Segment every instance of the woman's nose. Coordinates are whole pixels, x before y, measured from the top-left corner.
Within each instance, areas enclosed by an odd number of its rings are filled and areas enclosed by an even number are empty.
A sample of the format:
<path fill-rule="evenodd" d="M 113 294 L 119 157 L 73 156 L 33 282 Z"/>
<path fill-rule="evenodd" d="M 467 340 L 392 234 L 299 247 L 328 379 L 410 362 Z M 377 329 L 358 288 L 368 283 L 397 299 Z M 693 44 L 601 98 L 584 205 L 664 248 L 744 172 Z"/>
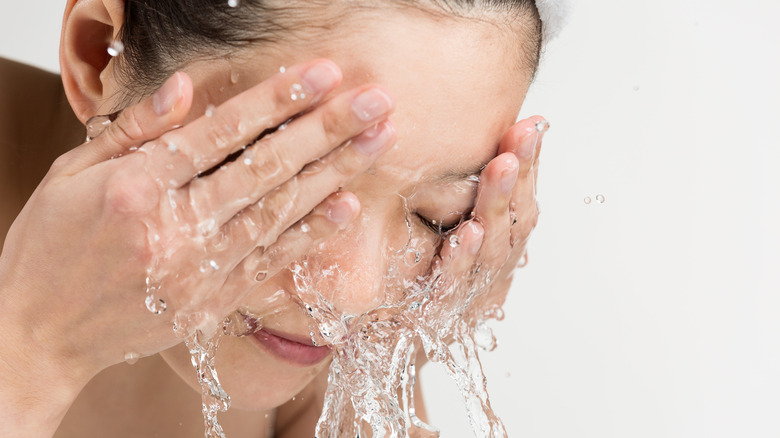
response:
<path fill-rule="evenodd" d="M 386 278 L 390 261 L 389 254 L 393 246 L 386 231 L 387 225 L 385 218 L 371 217 L 365 213 L 341 233 L 322 245 L 318 251 L 309 260 L 310 273 L 316 277 L 314 282 L 319 292 L 339 311 L 346 314 L 362 314 L 381 305 L 385 301 Z"/>

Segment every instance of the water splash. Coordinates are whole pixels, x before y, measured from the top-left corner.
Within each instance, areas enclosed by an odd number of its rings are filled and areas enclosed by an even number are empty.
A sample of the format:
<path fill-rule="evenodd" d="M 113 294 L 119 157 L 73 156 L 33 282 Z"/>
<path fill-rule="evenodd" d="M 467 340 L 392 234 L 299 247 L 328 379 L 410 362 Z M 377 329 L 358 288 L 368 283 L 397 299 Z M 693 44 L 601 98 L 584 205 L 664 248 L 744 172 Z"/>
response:
<path fill-rule="evenodd" d="M 403 289 L 400 298 L 388 298 L 374 310 L 360 316 L 340 314 L 326 298 L 326 292 L 346 287 L 350 279 L 348 274 L 319 265 L 317 257 L 307 257 L 291 266 L 297 293 L 312 318 L 316 321 L 321 337 L 330 344 L 333 354 L 323 411 L 317 425 L 316 436 L 437 437 L 439 431 L 417 418 L 414 407 L 415 359 L 422 353 L 431 361 L 441 364 L 464 395 L 470 422 L 476 435 L 482 437 L 506 437 L 506 430 L 490 406 L 485 381 L 477 351 L 495 349 L 495 337 L 483 320 L 497 313 L 477 310 L 475 304 L 489 289 L 490 271 L 485 269 L 473 276 L 452 279 L 434 266 L 427 275 L 419 275 L 413 280 L 398 277 L 399 266 L 405 265 L 404 255 L 416 250 L 410 231 L 410 242 L 395 255 L 385 280 L 385 297 L 400 297 L 393 289 Z M 325 278 L 324 271 L 332 273 Z"/>
<path fill-rule="evenodd" d="M 583 201 L 584 201 L 585 204 L 590 204 L 592 203 L 592 199 L 588 196 L 586 196 Z"/>
<path fill-rule="evenodd" d="M 216 353 L 221 339 L 224 333 L 217 333 L 215 337 L 208 339 L 201 331 L 197 331 L 186 339 L 185 343 L 191 355 L 191 363 L 197 374 L 198 380 L 201 386 L 202 398 L 202 408 L 205 430 L 204 434 L 205 438 L 227 438 L 217 418 L 218 413 L 227 411 L 231 403 L 230 398 L 223 388 L 219 381 L 215 366 Z"/>
<path fill-rule="evenodd" d="M 596 196 L 596 201 L 599 203 L 603 204 L 605 201 L 605 196 L 601 194 L 600 194 Z"/>

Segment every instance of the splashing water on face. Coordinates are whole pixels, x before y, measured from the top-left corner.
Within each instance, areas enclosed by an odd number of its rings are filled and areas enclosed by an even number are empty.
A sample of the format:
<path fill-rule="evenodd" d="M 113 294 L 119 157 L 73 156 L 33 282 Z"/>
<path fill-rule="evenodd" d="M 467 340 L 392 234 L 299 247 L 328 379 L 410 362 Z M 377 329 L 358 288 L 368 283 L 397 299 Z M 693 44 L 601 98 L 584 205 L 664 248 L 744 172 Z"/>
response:
<path fill-rule="evenodd" d="M 322 414 L 317 425 L 316 436 L 372 436 L 377 437 L 438 436 L 436 429 L 420 420 L 415 413 L 414 404 L 415 362 L 419 354 L 425 354 L 430 361 L 442 364 L 464 396 L 471 425 L 476 435 L 482 437 L 506 437 L 506 429 L 490 407 L 485 378 L 478 355 L 478 349 L 490 351 L 496 347 L 495 338 L 484 320 L 499 314 L 494 310 L 480 313 L 473 304 L 489 289 L 489 270 L 474 276 L 450 278 L 435 267 L 425 276 L 418 275 L 413 281 L 396 276 L 405 261 L 397 254 L 385 277 L 385 297 L 399 297 L 391 289 L 402 289 L 401 298 L 387 298 L 384 303 L 366 314 L 359 316 L 339 313 L 325 297 L 327 292 L 348 286 L 349 277 L 343 272 L 318 265 L 317 257 L 307 257 L 291 266 L 297 293 L 317 325 L 320 336 L 313 337 L 317 343 L 326 342 L 332 347 L 333 359 L 329 372 L 327 391 Z M 331 274 L 324 279 L 326 270 Z"/>

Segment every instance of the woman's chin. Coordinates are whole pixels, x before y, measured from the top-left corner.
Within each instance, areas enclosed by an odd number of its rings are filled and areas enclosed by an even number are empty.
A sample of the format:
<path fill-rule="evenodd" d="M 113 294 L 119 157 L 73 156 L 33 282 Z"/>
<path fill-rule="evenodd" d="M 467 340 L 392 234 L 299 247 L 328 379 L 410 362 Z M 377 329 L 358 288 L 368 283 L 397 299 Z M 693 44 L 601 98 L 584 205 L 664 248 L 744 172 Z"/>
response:
<path fill-rule="evenodd" d="M 329 356 L 313 366 L 303 366 L 291 364 L 266 351 L 248 336 L 240 338 L 230 337 L 223 338 L 216 356 L 216 369 L 220 382 L 231 399 L 231 408 L 250 411 L 264 411 L 274 409 L 289 401 L 302 390 L 318 375 L 326 369 L 330 362 Z M 160 353 L 171 368 L 194 390 L 200 393 L 201 389 L 190 361 L 190 357 L 186 347 L 182 344 Z"/>

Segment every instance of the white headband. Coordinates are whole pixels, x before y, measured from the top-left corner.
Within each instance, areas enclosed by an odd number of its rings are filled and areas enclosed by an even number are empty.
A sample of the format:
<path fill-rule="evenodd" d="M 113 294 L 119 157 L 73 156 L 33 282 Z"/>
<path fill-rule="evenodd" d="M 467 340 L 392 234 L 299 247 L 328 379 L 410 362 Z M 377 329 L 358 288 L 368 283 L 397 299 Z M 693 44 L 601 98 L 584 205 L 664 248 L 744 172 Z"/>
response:
<path fill-rule="evenodd" d="M 571 7 L 570 0 L 536 0 L 536 4 L 543 24 L 544 35 L 543 40 L 545 44 L 557 36 L 566 23 Z"/>

